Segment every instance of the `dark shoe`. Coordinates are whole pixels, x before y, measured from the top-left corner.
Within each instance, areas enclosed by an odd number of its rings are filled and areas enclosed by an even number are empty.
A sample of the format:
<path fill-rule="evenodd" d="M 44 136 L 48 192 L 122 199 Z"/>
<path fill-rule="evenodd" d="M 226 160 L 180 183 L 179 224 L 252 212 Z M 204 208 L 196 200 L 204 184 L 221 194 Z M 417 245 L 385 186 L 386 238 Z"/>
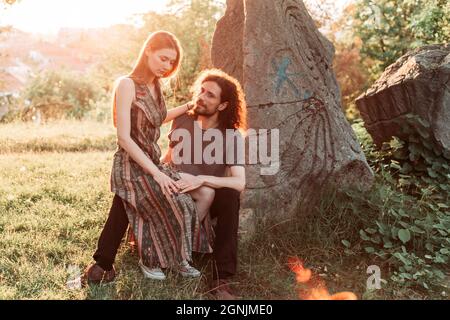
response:
<path fill-rule="evenodd" d="M 94 283 L 92 284 L 108 283 L 114 281 L 116 274 L 114 267 L 110 270 L 106 271 L 97 264 L 91 264 L 91 265 L 87 267 L 82 278 L 82 283 L 85 284 L 89 284 Z"/>
<path fill-rule="evenodd" d="M 211 291 L 214 296 L 217 300 L 236 300 L 237 298 L 234 294 L 231 288 L 230 289 L 229 281 L 225 279 L 220 279 L 218 280 L 213 280 L 212 289 Z"/>

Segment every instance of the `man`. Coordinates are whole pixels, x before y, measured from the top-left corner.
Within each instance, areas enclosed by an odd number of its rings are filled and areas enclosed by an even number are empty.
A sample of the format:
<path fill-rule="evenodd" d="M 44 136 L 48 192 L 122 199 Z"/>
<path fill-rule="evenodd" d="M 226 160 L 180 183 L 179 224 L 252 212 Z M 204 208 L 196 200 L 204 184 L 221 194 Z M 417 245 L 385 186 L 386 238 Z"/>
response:
<path fill-rule="evenodd" d="M 243 91 L 237 80 L 219 70 L 205 70 L 198 78 L 193 87 L 194 91 L 194 107 L 190 112 L 179 117 L 174 120 L 169 135 L 169 149 L 163 161 L 170 162 L 181 171 L 188 174 L 182 174 L 182 179 L 177 182 L 178 186 L 185 192 L 204 186 L 214 188 L 215 192 L 214 200 L 210 208 L 210 216 L 217 219 L 213 249 L 213 275 L 215 287 L 213 291 L 218 298 L 232 299 L 233 296 L 227 280 L 236 273 L 237 261 L 237 237 L 239 218 L 240 192 L 245 188 L 244 149 L 244 141 L 238 130 L 246 130 L 246 108 Z M 200 130 L 203 137 L 200 148 L 198 138 Z M 214 149 L 215 154 L 211 155 L 207 152 Z M 207 136 L 214 142 L 208 141 Z M 214 140 L 212 137 L 215 132 Z"/>
<path fill-rule="evenodd" d="M 194 85 L 194 105 L 190 112 L 174 119 L 169 136 L 169 149 L 162 161 L 171 163 L 182 172 L 181 179 L 176 182 L 182 192 L 189 192 L 204 186 L 214 188 L 215 194 L 209 212 L 211 218 L 217 219 L 213 249 L 213 294 L 219 299 L 235 299 L 229 284 L 229 280 L 237 271 L 237 236 L 239 219 L 240 193 L 245 188 L 245 179 L 243 139 L 238 130 L 246 130 L 246 108 L 243 91 L 238 81 L 220 70 L 212 69 L 201 73 Z M 98 248 L 94 256 L 96 263 L 88 267 L 84 277 L 90 282 L 112 281 L 116 275 L 112 264 L 128 224 L 127 218 L 121 202 L 114 199 L 109 216 L 99 240 Z M 211 143 L 204 137 L 210 137 Z"/>

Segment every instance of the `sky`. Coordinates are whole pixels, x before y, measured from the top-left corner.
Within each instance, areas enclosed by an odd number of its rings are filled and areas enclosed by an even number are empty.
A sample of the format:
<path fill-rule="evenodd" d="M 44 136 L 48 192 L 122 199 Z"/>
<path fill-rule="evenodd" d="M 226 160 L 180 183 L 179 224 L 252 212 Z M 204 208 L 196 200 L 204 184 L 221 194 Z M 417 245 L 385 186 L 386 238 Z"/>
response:
<path fill-rule="evenodd" d="M 0 25 L 11 25 L 16 28 L 26 32 L 50 34 L 56 34 L 60 28 L 90 28 L 107 27 L 114 24 L 127 23 L 138 23 L 132 19 L 133 14 L 151 11 L 161 12 L 164 11 L 169 0 L 22 0 L 12 6 L 5 9 L 0 8 Z M 352 0 L 336 0 L 338 6 L 343 8 L 345 4 Z M 219 0 L 224 2 L 227 0 Z"/>
<path fill-rule="evenodd" d="M 60 27 L 85 28 L 107 27 L 114 24 L 131 22 L 130 18 L 133 14 L 151 11 L 155 11 L 159 12 L 163 11 L 168 0 L 23 0 L 6 9 L 0 11 L 0 25 L 11 25 L 23 31 L 38 33 L 57 33 Z"/>

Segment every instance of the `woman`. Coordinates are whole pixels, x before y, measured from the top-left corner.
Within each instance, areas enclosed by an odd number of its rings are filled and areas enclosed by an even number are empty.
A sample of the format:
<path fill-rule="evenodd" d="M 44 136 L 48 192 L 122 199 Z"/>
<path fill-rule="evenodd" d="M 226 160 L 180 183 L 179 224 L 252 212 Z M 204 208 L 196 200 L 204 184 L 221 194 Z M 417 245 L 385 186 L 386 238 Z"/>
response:
<path fill-rule="evenodd" d="M 152 33 L 144 44 L 134 69 L 128 76 L 119 79 L 115 90 L 114 109 L 114 123 L 117 128 L 118 149 L 114 156 L 111 178 L 111 189 L 123 202 L 135 238 L 140 259 L 139 264 L 146 277 L 162 280 L 166 277 L 161 269 L 175 267 L 183 276 L 196 277 L 200 275 L 199 271 L 189 265 L 193 243 L 200 252 L 211 252 L 211 235 L 207 232 L 196 232 L 202 227 L 191 195 L 179 193 L 176 182 L 180 177 L 177 171 L 160 161 L 161 152 L 157 142 L 160 135 L 160 126 L 165 123 L 190 110 L 191 103 L 167 111 L 161 89 L 160 78 L 167 78 L 174 74 L 179 67 L 182 53 L 179 42 L 173 34 L 163 31 Z"/>

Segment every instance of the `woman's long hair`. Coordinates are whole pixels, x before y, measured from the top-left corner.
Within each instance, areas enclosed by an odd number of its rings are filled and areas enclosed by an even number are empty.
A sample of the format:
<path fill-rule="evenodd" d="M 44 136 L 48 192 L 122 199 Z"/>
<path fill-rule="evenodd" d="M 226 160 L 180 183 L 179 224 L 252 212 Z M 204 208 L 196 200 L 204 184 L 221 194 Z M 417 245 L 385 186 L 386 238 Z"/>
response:
<path fill-rule="evenodd" d="M 127 76 L 134 80 L 137 84 L 146 84 L 149 76 L 151 76 L 151 72 L 148 63 L 148 58 L 145 51 L 149 50 L 154 51 L 164 49 L 174 49 L 178 54 L 171 70 L 164 74 L 163 78 L 168 78 L 175 75 L 180 65 L 182 58 L 182 49 L 179 40 L 172 33 L 165 31 L 158 31 L 149 35 L 141 49 L 137 60 L 131 72 Z M 115 127 L 117 126 L 116 103 L 116 97 L 114 92 L 113 105 L 113 123 Z M 161 102 L 161 84 L 159 78 L 155 78 L 155 83 L 158 95 L 159 102 Z"/>

